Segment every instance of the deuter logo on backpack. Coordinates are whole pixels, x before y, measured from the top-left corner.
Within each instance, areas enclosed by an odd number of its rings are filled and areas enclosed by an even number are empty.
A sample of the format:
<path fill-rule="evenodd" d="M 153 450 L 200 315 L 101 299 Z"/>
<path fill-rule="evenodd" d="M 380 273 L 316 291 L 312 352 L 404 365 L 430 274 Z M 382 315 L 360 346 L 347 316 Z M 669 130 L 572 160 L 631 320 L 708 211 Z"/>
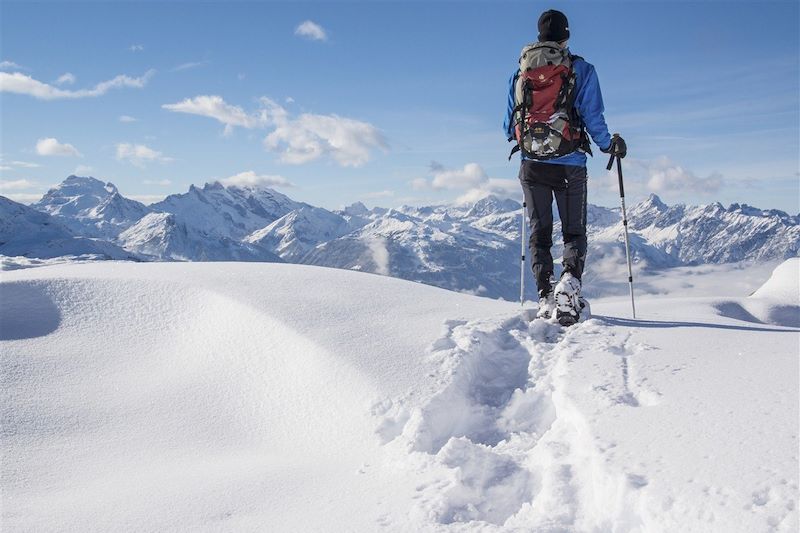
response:
<path fill-rule="evenodd" d="M 514 121 L 517 144 L 511 152 L 522 151 L 524 157 L 543 160 L 562 156 L 578 150 L 586 150 L 588 139 L 584 130 L 583 123 L 574 105 L 576 81 L 573 63 L 578 58 L 555 42 L 539 42 L 525 47 L 522 51 L 519 62 L 520 68 L 515 82 Z"/>

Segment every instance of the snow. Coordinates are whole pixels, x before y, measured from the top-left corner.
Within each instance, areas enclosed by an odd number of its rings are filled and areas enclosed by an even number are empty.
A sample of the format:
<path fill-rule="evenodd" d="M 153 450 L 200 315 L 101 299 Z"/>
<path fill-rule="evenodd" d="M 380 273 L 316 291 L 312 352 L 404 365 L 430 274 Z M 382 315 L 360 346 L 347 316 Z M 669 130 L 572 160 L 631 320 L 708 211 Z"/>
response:
<path fill-rule="evenodd" d="M 112 183 L 106 183 L 91 177 L 82 177 L 71 175 L 60 184 L 52 188 L 36 203 L 31 206 L 40 211 L 50 214 L 77 234 L 89 237 L 98 237 L 112 240 L 119 234 L 149 212 L 149 208 L 139 202 L 123 197 Z"/>
<path fill-rule="evenodd" d="M 770 277 L 751 297 L 779 300 L 784 303 L 796 303 L 800 298 L 800 258 L 792 258 L 787 260 L 776 268 Z"/>
<path fill-rule="evenodd" d="M 629 319 L 629 301 L 619 297 L 592 300 L 593 318 L 567 330 L 520 312 L 519 305 L 449 291 L 384 276 L 319 267 L 273 263 L 104 263 L 60 264 L 3 272 L 0 281 L 0 328 L 3 525 L 10 530 L 60 531 L 163 530 L 210 531 L 796 531 L 798 526 L 798 330 L 750 316 L 720 312 L 728 304 L 799 312 L 797 258 L 769 270 L 762 267 L 689 267 L 661 272 L 649 282 L 662 293 L 637 299 L 638 320 Z"/>
<path fill-rule="evenodd" d="M 90 255 L 110 259 L 135 259 L 136 255 L 122 249 L 110 242 L 75 235 L 55 217 L 0 196 L 0 257 L 16 257 L 20 256 L 39 259 L 49 259 L 66 256 L 85 256 Z"/>
<path fill-rule="evenodd" d="M 794 327 L 800 327 L 800 258 L 790 258 L 776 268 L 769 279 L 748 298 L 740 303 L 733 301 L 724 301 L 715 305 L 720 314 L 746 321 Z"/>

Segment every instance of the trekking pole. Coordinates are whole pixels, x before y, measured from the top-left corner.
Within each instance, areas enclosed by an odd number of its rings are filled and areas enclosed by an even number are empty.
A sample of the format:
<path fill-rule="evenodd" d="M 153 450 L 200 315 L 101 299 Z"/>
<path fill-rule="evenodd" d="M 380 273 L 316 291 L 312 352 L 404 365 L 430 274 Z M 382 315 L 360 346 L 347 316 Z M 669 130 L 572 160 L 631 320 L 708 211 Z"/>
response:
<path fill-rule="evenodd" d="M 615 133 L 612 141 L 611 154 L 607 168 L 610 172 L 616 157 L 618 179 L 623 220 L 625 249 L 629 277 L 628 278 L 632 310 L 632 315 L 635 320 L 636 317 L 633 284 L 632 267 L 629 246 L 628 223 L 627 219 L 624 192 L 623 177 L 620 158 L 616 156 L 615 152 L 616 138 L 620 135 Z"/>
<path fill-rule="evenodd" d="M 520 275 L 520 302 L 521 306 L 524 306 L 524 290 L 525 282 L 524 284 L 525 274 L 525 238 L 526 232 L 525 228 L 526 222 L 526 201 L 523 193 L 522 207 L 521 228 L 521 252 Z"/>

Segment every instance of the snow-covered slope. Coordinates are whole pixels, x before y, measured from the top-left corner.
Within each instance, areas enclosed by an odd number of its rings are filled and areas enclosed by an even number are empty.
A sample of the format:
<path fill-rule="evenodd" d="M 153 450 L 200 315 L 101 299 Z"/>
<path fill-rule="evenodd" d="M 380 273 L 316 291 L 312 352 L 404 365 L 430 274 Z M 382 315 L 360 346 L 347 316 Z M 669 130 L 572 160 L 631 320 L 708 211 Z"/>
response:
<path fill-rule="evenodd" d="M 719 303 L 743 303 L 767 276 L 751 281 L 744 293 L 695 298 L 667 294 L 638 300 L 639 320 L 629 320 L 626 299 L 593 301 L 596 317 L 567 331 L 541 320 L 526 322 L 517 306 L 380 276 L 300 265 L 236 263 L 107 263 L 45 267 L 2 274 L 0 317 L 3 525 L 11 530 L 59 531 L 162 530 L 203 531 L 658 531 L 793 532 L 798 527 L 798 330 L 720 314 Z M 800 301 L 783 289 L 793 273 L 783 266 L 755 296 L 777 305 Z"/>
<path fill-rule="evenodd" d="M 139 202 L 123 197 L 112 183 L 106 183 L 91 177 L 82 177 L 71 175 L 60 184 L 47 192 L 40 201 L 30 207 L 52 215 L 78 235 L 102 238 L 111 240 L 150 211 L 147 207 Z"/>
<path fill-rule="evenodd" d="M 768 281 L 743 302 L 720 302 L 716 306 L 720 314 L 753 322 L 779 325 L 800 328 L 800 258 L 792 258 L 777 267 Z"/>
<path fill-rule="evenodd" d="M 250 261 L 281 262 L 282 260 L 267 249 L 259 245 L 240 242 L 227 237 L 214 234 L 209 235 L 203 234 L 199 230 L 180 221 L 176 215 L 169 213 L 150 213 L 118 236 L 118 242 L 122 247 L 159 260 L 192 261 Z"/>
<path fill-rule="evenodd" d="M 134 259 L 137 257 L 109 242 L 74 236 L 69 229 L 62 224 L 60 219 L 38 211 L 0 195 L 0 254 L 6 256 L 21 256 L 47 259 L 62 256 L 82 256 L 91 255 L 98 259 Z"/>

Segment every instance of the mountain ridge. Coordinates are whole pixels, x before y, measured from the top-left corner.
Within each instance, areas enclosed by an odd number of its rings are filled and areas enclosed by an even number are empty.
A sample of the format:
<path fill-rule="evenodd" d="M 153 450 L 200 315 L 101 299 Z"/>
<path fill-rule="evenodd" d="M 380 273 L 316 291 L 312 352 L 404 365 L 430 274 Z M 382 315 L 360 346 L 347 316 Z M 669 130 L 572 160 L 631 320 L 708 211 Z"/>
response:
<path fill-rule="evenodd" d="M 149 260 L 214 260 L 281 261 L 366 271 L 497 298 L 514 299 L 519 296 L 511 281 L 519 277 L 521 203 L 490 194 L 474 202 L 391 208 L 368 208 L 360 201 L 335 212 L 298 201 L 267 187 L 224 185 L 217 181 L 190 187 L 187 192 L 168 196 L 163 201 L 147 206 L 123 197 L 113 184 L 72 175 L 31 206 L 60 220 L 78 236 L 104 240 Z M 635 268 L 656 269 L 683 265 L 771 260 L 797 256 L 800 249 L 800 218 L 775 209 L 765 210 L 743 204 L 667 205 L 655 193 L 628 209 L 632 254 Z M 591 276 L 625 260 L 620 209 L 588 205 L 587 212 L 589 247 L 587 274 Z M 560 224 L 555 216 L 553 256 L 557 258 L 561 252 Z"/>

